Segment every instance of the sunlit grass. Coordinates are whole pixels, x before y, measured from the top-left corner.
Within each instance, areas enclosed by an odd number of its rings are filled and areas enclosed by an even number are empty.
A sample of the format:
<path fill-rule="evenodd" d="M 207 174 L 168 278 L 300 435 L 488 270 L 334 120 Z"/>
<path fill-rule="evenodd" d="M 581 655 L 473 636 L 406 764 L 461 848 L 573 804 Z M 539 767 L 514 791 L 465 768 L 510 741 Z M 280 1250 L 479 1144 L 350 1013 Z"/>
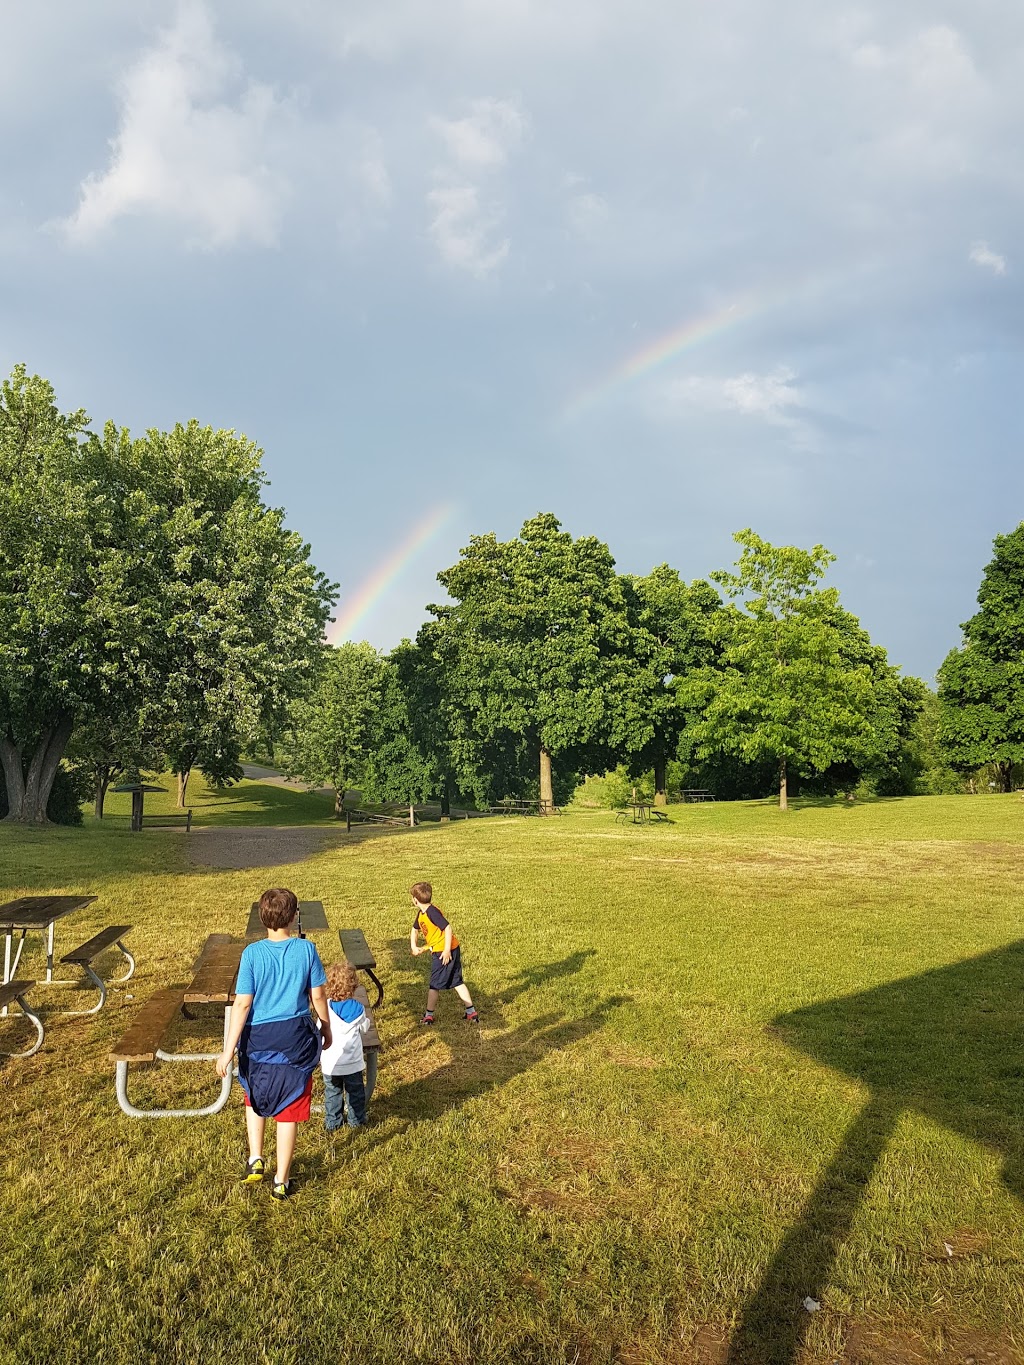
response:
<path fill-rule="evenodd" d="M 5 1325 L 0 1358 L 21 1362 L 316 1361 L 636 1365 L 697 1360 L 740 1322 L 783 1258 L 785 1274 L 751 1360 L 793 1359 L 794 1284 L 813 1285 L 831 1218 L 854 1188 L 802 1351 L 809 1359 L 836 1360 L 847 1341 L 877 1339 L 914 1348 L 962 1338 L 1009 1353 L 1024 1330 L 1022 1279 L 1024 1099 L 1018 960 L 1022 803 L 1012 796 L 802 806 L 784 815 L 763 804 L 673 807 L 671 826 L 622 827 L 609 812 L 457 823 L 336 849 L 289 868 L 226 873 L 190 866 L 182 835 L 101 828 L 20 832 L 0 826 L 2 895 L 90 890 L 100 901 L 58 929 L 65 946 L 114 921 L 133 922 L 139 974 L 98 1019 L 53 1019 L 42 1054 L 3 1066 L 0 1312 Z M 377 1018 L 385 1044 L 372 1127 L 331 1147 L 314 1122 L 300 1134 L 297 1197 L 284 1208 L 236 1181 L 243 1154 L 239 1096 L 217 1119 L 154 1123 L 128 1120 L 117 1111 L 107 1050 L 150 990 L 189 978 L 189 964 L 210 931 L 241 932 L 252 897 L 272 883 L 324 901 L 332 926 L 361 925 L 377 953 L 388 996 Z M 464 943 L 465 970 L 485 1023 L 473 1032 L 446 998 L 431 1034 L 417 1029 L 427 969 L 407 954 L 409 883 L 428 877 Z M 895 1108 L 866 1190 L 826 1182 L 824 1200 L 808 1204 L 873 1092 Z M 210 1096 L 213 1068 L 139 1070 L 136 1096 Z"/>

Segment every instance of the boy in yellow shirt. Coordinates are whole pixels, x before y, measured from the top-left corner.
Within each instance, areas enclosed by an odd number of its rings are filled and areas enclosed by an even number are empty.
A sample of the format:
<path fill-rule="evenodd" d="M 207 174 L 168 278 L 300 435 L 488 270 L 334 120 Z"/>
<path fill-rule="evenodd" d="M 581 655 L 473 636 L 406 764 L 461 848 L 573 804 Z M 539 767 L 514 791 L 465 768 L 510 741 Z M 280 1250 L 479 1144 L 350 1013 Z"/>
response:
<path fill-rule="evenodd" d="M 432 887 L 430 883 L 418 882 L 411 887 L 413 906 L 416 912 L 410 933 L 410 950 L 413 956 L 429 951 L 432 955 L 431 973 L 425 1012 L 420 1022 L 425 1025 L 433 1025 L 439 991 L 453 988 L 466 1007 L 464 1017 L 468 1023 L 479 1023 L 479 1016 L 462 976 L 460 947 L 449 922 L 432 903 Z M 418 935 L 423 935 L 425 946 L 418 945 Z"/>

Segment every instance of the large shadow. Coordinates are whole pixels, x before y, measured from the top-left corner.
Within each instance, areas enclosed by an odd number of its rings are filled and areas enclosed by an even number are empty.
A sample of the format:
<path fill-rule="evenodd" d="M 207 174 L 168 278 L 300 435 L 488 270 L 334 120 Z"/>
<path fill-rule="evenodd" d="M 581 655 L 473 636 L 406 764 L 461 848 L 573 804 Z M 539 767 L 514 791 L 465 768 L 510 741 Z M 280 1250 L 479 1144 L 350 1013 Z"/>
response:
<path fill-rule="evenodd" d="M 788 1044 L 870 1086 L 872 1097 L 850 1125 L 797 1224 L 786 1236 L 743 1314 L 730 1346 L 729 1365 L 789 1365 L 797 1356 L 811 1318 L 802 1306 L 805 1296 L 820 1300 L 869 1181 L 902 1112 L 913 1110 L 1004 1155 L 1003 1180 L 1016 1197 L 1024 1199 L 1024 1050 L 1021 1045 L 1021 1000 L 1024 983 L 1024 940 L 1003 949 L 864 992 L 788 1013 L 774 1020 L 773 1030 Z"/>

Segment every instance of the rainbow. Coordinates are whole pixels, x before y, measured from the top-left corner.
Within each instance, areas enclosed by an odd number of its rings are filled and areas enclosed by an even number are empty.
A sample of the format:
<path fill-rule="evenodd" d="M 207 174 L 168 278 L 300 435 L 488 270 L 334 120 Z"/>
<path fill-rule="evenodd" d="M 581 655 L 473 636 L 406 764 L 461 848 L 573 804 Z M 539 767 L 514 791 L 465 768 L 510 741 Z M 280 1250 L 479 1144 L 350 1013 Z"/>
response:
<path fill-rule="evenodd" d="M 444 503 L 430 511 L 411 531 L 406 538 L 387 559 L 380 563 L 343 604 L 339 614 L 328 628 L 326 634 L 328 644 L 337 645 L 351 638 L 356 629 L 420 552 L 437 534 L 451 517 L 454 507 Z"/>
<path fill-rule="evenodd" d="M 688 349 L 724 332 L 749 318 L 755 311 L 754 299 L 738 299 L 724 307 L 719 307 L 695 319 L 691 319 L 652 342 L 608 373 L 603 380 L 578 393 L 564 405 L 561 416 L 563 420 L 572 420 L 615 390 L 651 372 Z"/>

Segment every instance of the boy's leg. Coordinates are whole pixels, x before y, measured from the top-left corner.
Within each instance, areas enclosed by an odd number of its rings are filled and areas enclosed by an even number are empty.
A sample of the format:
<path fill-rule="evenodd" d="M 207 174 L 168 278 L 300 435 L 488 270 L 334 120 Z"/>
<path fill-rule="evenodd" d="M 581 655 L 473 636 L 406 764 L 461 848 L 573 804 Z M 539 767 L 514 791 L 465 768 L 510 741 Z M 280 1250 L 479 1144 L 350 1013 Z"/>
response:
<path fill-rule="evenodd" d="M 334 1131 L 342 1126 L 343 1120 L 343 1108 L 344 1090 L 340 1077 L 325 1074 L 323 1077 L 325 1106 L 325 1126 L 328 1132 Z"/>
<path fill-rule="evenodd" d="M 468 987 L 463 983 L 461 983 L 454 987 L 455 992 L 468 1008 L 473 1008 L 473 1004 Z"/>
<path fill-rule="evenodd" d="M 266 1119 L 255 1113 L 251 1107 L 245 1106 L 247 1136 L 250 1162 L 263 1156 Z"/>
<path fill-rule="evenodd" d="M 439 996 L 439 990 L 431 988 L 428 990 L 426 1008 L 428 1013 L 433 1013 L 437 1004 Z"/>
<path fill-rule="evenodd" d="M 288 1183 L 291 1165 L 294 1154 L 298 1126 L 296 1122 L 277 1122 L 277 1171 L 275 1177 L 275 1183 Z"/>
<path fill-rule="evenodd" d="M 348 1126 L 355 1129 L 366 1124 L 366 1106 L 363 1073 L 360 1071 L 344 1076 L 344 1083 L 348 1098 Z"/>

